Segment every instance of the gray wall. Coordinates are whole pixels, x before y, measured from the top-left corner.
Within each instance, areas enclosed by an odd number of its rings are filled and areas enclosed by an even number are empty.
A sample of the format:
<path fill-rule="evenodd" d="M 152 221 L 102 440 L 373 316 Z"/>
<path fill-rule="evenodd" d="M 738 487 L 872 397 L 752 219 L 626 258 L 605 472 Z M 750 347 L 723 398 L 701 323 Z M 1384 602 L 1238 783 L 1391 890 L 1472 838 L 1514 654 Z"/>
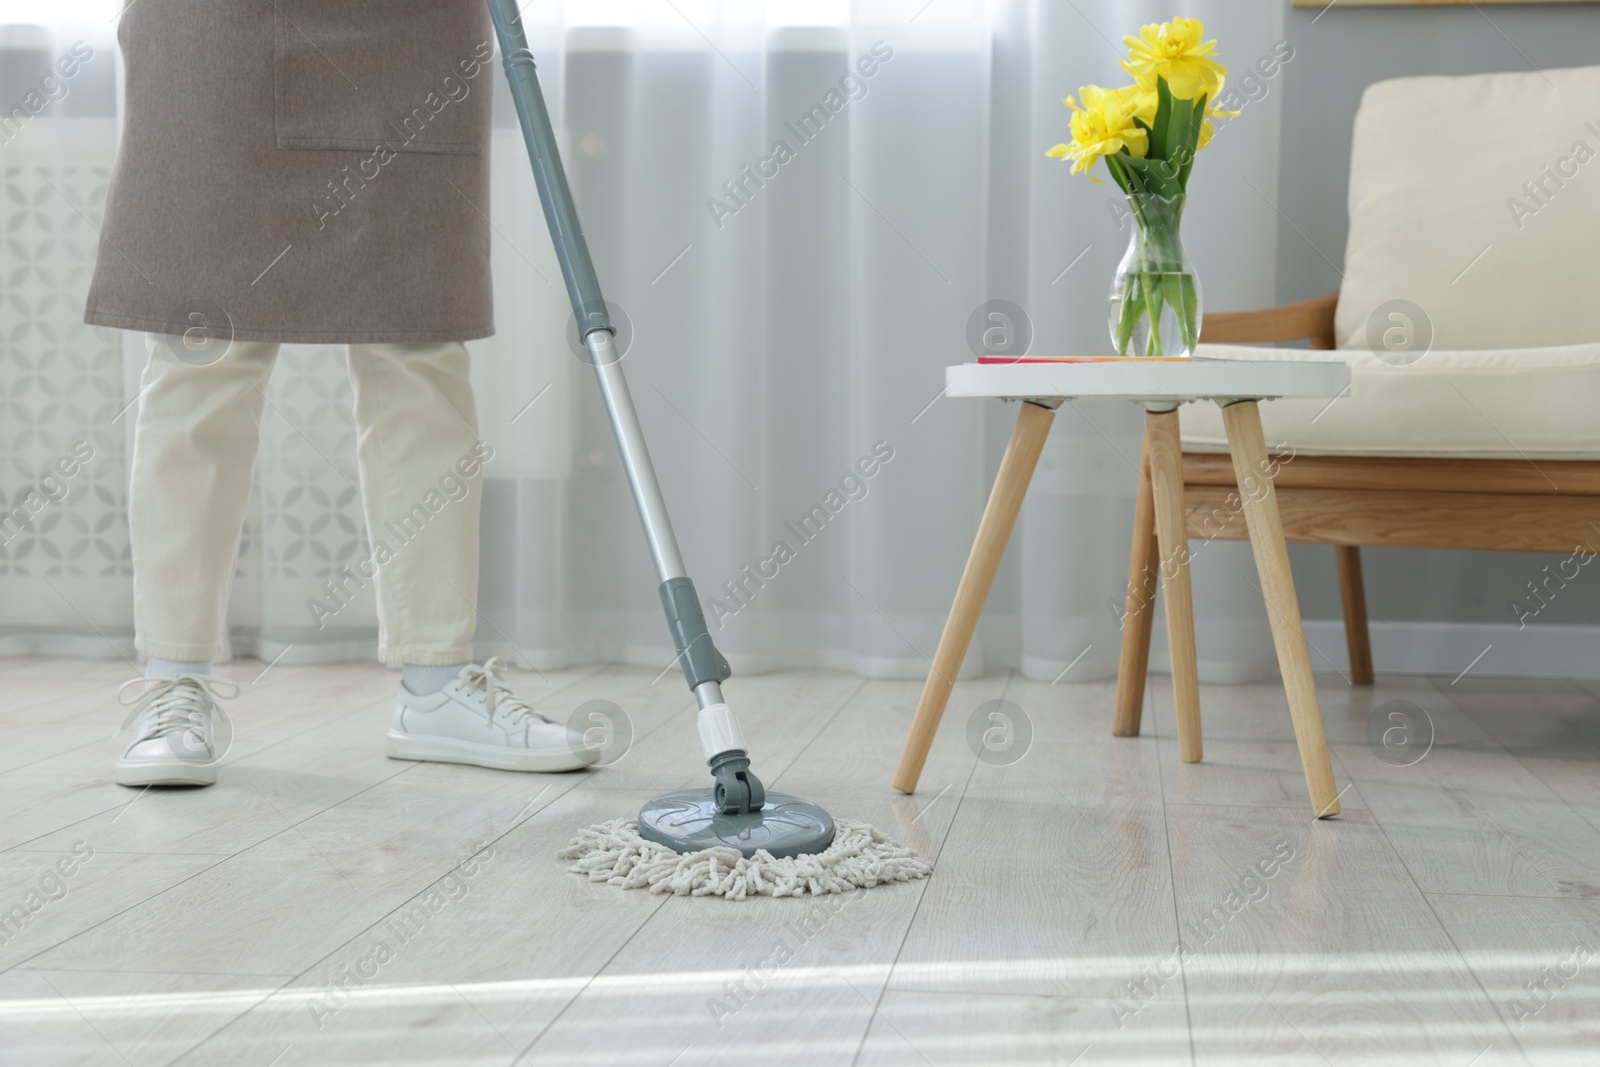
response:
<path fill-rule="evenodd" d="M 1362 91 L 1374 81 L 1405 75 L 1477 73 L 1600 64 L 1600 5 L 1553 4 L 1522 7 L 1334 8 L 1325 12 L 1291 8 L 1285 22 L 1296 55 L 1284 72 L 1280 207 L 1293 225 L 1279 228 L 1279 302 L 1300 300 L 1337 289 L 1340 277 L 1327 260 L 1342 264 L 1346 233 L 1346 201 L 1351 125 Z M 1373 619 L 1516 623 L 1508 602 L 1557 557 L 1548 555 L 1370 548 L 1363 553 L 1370 615 Z M 1337 619 L 1340 612 L 1330 547 L 1296 545 L 1291 551 L 1307 618 Z M 1600 624 L 1600 576 L 1586 570 L 1538 615 L 1537 624 L 1572 623 Z M 1600 119 L 1600 98 L 1593 109 Z"/>

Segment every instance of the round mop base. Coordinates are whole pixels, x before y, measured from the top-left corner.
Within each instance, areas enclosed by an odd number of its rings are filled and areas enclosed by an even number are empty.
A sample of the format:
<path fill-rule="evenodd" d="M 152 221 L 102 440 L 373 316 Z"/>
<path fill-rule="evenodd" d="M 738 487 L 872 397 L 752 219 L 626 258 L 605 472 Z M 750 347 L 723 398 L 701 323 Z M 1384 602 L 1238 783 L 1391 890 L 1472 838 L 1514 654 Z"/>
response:
<path fill-rule="evenodd" d="M 747 857 L 735 846 L 720 845 L 687 854 L 641 836 L 635 820 L 618 818 L 582 830 L 557 855 L 573 871 L 592 881 L 626 889 L 647 889 L 650 893 L 718 897 L 737 901 L 760 896 L 784 897 L 852 894 L 860 890 L 923 878 L 931 873 L 931 865 L 911 849 L 892 840 L 867 824 L 839 818 L 832 843 L 819 853 L 779 858 L 763 850 Z"/>
<path fill-rule="evenodd" d="M 643 838 L 685 854 L 718 847 L 737 848 L 746 859 L 763 850 L 778 859 L 824 852 L 835 838 L 835 825 L 831 815 L 814 803 L 782 793 L 768 793 L 760 811 L 729 815 L 717 811 L 711 788 L 668 793 L 645 803 L 638 814 L 637 829 Z"/>

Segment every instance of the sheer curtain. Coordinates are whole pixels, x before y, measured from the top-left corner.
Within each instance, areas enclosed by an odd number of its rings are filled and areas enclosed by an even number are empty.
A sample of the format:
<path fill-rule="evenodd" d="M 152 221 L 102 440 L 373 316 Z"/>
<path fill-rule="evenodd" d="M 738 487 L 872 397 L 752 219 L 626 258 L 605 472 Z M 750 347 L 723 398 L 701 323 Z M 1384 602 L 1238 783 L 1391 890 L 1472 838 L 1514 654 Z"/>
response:
<path fill-rule="evenodd" d="M 880 677 L 925 674 L 1015 411 L 1010 405 L 942 398 L 944 366 L 973 358 L 975 338 L 991 327 L 1030 332 L 1032 352 L 1106 352 L 1106 286 L 1127 239 L 1112 187 L 1073 179 L 1043 151 L 1067 135 L 1062 97 L 1086 83 L 1117 84 L 1121 34 L 1174 13 L 1158 3 L 942 0 L 840 3 L 591 1 L 532 5 L 524 16 L 601 280 L 628 327 L 626 368 L 687 559 L 718 642 L 738 671 L 825 665 Z M 84 39 L 95 58 L 0 150 L 4 323 L 0 325 L 0 505 L 29 515 L 0 539 L 0 650 L 131 656 L 131 591 L 125 515 L 126 462 L 141 342 L 79 323 L 118 128 L 114 6 L 0 4 L 4 104 L 23 99 L 56 57 Z M 664 668 L 673 660 L 649 561 L 588 367 L 576 356 L 565 298 L 510 104 L 497 70 L 492 191 L 497 336 L 472 345 L 482 435 L 495 451 L 485 475 L 479 650 L 536 667 L 613 659 Z M 300 662 L 373 655 L 376 623 L 368 590 L 319 630 L 310 605 L 341 566 L 367 555 L 356 490 L 349 390 L 339 347 L 286 346 L 273 381 L 229 618 L 233 652 Z M 1062 408 L 966 670 L 1015 667 L 1036 678 L 1087 681 L 1113 674 L 1142 416 L 1131 406 L 1082 403 Z M 1186 233 L 1212 310 L 1267 305 L 1273 298 L 1280 85 L 1274 84 L 1221 133 L 1196 169 Z M 1211 544 L 1196 553 L 1203 671 L 1220 680 L 1270 671 L 1270 644 L 1241 546 Z M 1187 4 L 1240 70 L 1269 52 L 1284 32 L 1279 0 Z M 69 479 L 49 472 L 81 439 L 95 454 Z"/>

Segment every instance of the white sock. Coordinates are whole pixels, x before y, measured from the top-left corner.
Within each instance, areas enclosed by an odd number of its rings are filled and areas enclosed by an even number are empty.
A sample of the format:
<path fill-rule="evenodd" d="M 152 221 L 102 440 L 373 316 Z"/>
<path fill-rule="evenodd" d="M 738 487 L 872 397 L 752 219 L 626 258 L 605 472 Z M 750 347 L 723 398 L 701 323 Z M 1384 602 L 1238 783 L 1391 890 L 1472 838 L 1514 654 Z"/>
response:
<path fill-rule="evenodd" d="M 144 677 L 154 679 L 170 679 L 185 674 L 208 675 L 212 673 L 212 661 L 178 661 L 149 656 L 145 665 Z"/>
<path fill-rule="evenodd" d="M 414 695 L 431 695 L 438 692 L 451 681 L 455 679 L 461 670 L 470 664 L 463 663 L 449 666 L 403 665 L 402 685 Z"/>

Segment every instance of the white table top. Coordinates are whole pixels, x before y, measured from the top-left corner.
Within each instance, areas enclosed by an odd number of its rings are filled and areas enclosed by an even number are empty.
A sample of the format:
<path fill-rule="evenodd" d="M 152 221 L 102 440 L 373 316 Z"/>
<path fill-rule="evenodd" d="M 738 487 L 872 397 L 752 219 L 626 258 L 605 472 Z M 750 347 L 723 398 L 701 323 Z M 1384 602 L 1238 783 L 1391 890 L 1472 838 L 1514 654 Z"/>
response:
<path fill-rule="evenodd" d="M 1340 361 L 1255 361 L 1196 358 L 1181 362 L 1129 357 L 1099 362 L 1067 363 L 962 364 L 946 367 L 946 396 L 1052 400 L 1089 397 L 1168 402 L 1208 398 L 1241 400 L 1292 397 L 1334 397 L 1349 387 L 1349 367 Z"/>

